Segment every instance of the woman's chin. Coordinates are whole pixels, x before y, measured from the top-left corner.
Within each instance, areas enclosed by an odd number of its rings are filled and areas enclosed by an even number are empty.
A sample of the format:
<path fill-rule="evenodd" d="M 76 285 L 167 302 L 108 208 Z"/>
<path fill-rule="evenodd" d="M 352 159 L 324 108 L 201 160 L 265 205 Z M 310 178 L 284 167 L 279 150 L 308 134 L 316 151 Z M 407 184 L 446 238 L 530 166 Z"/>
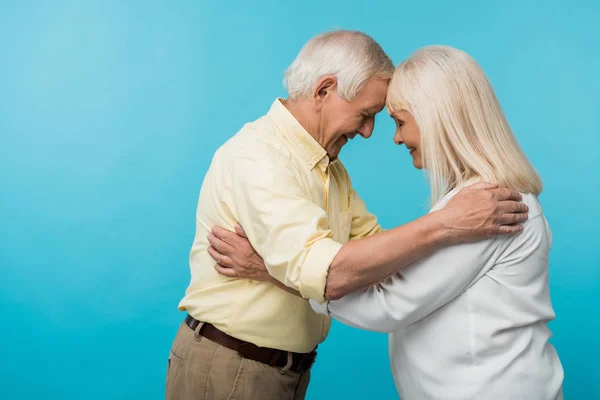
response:
<path fill-rule="evenodd" d="M 422 163 L 420 158 L 417 158 L 413 157 L 413 166 L 417 169 L 421 170 L 422 168 Z"/>

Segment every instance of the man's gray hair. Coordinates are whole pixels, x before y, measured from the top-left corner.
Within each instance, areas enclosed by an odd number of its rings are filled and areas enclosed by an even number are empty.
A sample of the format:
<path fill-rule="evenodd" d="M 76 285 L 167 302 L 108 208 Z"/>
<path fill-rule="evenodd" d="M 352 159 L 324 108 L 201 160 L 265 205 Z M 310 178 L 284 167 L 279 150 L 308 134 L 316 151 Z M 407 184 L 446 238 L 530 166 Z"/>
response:
<path fill-rule="evenodd" d="M 390 80 L 394 72 L 394 66 L 391 60 L 376 41 L 369 36 L 359 31 L 337 30 L 313 37 L 310 41 L 305 44 L 294 61 L 285 72 L 284 83 L 291 99 L 311 96 L 317 81 L 324 76 L 333 75 L 337 77 L 338 83 L 337 93 L 346 100 L 350 101 L 354 99 L 367 81 L 375 76 Z"/>

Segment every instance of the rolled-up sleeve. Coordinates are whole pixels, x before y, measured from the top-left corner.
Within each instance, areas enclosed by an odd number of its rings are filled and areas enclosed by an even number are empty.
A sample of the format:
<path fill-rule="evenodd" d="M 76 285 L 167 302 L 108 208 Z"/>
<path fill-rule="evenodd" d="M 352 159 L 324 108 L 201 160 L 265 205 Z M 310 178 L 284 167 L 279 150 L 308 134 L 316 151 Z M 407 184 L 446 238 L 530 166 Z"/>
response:
<path fill-rule="evenodd" d="M 291 170 L 283 164 L 266 159 L 257 159 L 248 157 L 230 160 L 231 192 L 231 201 L 235 202 L 236 217 L 245 230 L 249 240 L 258 253 L 263 257 L 268 272 L 275 278 L 287 286 L 299 291 L 304 298 L 323 302 L 326 280 L 329 267 L 342 245 L 332 239 L 332 232 L 328 227 L 328 218 L 325 211 L 311 200 L 309 195 L 303 189 Z"/>

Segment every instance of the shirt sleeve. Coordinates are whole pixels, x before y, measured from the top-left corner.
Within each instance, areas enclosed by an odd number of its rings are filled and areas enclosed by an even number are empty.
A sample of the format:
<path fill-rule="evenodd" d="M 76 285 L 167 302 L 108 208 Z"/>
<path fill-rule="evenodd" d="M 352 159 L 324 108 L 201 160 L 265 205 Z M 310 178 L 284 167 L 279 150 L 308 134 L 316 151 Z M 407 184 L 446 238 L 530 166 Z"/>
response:
<path fill-rule="evenodd" d="M 457 297 L 468 288 L 470 284 L 485 274 L 497 258 L 498 238 L 472 243 L 467 243 L 450 246 L 441 249 L 429 256 L 421 259 L 384 281 L 366 290 L 350 294 L 339 300 L 329 302 L 321 305 L 311 302 L 314 310 L 319 313 L 328 313 L 336 319 L 348 325 L 363 329 L 381 332 L 394 332 L 421 319 Z"/>
<path fill-rule="evenodd" d="M 353 188 L 350 186 L 350 206 L 352 214 L 352 219 L 350 235 L 350 240 L 356 240 L 364 238 L 382 231 L 382 229 L 378 222 L 377 217 L 368 211 L 364 202 Z"/>
<path fill-rule="evenodd" d="M 230 206 L 246 233 L 255 250 L 263 257 L 267 269 L 271 275 L 289 287 L 299 291 L 303 297 L 323 302 L 327 274 L 329 267 L 342 245 L 332 239 L 332 232 L 328 227 L 328 217 L 325 211 L 311 200 L 301 187 L 293 173 L 284 165 L 265 159 L 248 158 L 235 159 L 230 162 L 232 200 L 236 204 Z"/>

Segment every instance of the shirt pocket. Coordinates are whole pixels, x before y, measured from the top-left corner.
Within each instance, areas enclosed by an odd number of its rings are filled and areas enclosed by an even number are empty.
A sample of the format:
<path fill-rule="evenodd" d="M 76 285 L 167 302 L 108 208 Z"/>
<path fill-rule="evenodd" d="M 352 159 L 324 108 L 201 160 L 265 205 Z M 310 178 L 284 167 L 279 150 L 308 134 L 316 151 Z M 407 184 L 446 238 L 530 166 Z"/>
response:
<path fill-rule="evenodd" d="M 349 241 L 352 223 L 352 211 L 346 211 L 344 212 L 340 212 L 338 215 L 339 220 L 338 224 L 338 228 L 335 232 L 333 239 L 340 243 L 345 243 Z"/>

